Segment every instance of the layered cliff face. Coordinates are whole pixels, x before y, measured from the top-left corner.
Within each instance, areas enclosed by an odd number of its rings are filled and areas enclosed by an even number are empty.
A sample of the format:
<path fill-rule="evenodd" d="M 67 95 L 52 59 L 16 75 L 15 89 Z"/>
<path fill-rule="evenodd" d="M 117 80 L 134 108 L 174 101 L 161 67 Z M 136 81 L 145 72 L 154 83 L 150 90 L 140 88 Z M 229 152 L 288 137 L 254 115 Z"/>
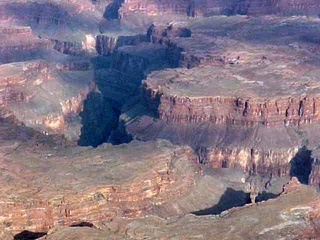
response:
<path fill-rule="evenodd" d="M 203 123 L 210 122 L 218 124 L 231 123 L 251 126 L 259 123 L 268 126 L 279 124 L 282 125 L 296 125 L 312 123 L 319 120 L 319 103 L 318 95 L 317 78 L 311 78 L 313 72 L 304 80 L 294 75 L 293 70 L 289 78 L 287 75 L 282 77 L 278 75 L 276 79 L 272 80 L 271 68 L 265 69 L 261 66 L 259 69 L 259 81 L 255 81 L 257 74 L 238 71 L 233 68 L 228 68 L 209 66 L 187 70 L 183 69 L 162 71 L 150 74 L 144 85 L 146 99 L 149 97 L 151 101 L 159 100 L 158 114 L 159 118 L 167 122 L 188 123 Z M 272 92 L 273 88 L 276 84 L 275 80 L 281 82 L 276 92 Z M 308 83 L 308 91 L 301 91 L 307 82 Z M 249 79 L 250 75 L 255 77 Z M 296 89 L 290 87 L 295 85 Z M 246 71 L 251 71 L 247 67 Z"/>
<path fill-rule="evenodd" d="M 90 71 L 84 72 L 67 72 L 53 71 L 49 68 L 49 64 L 44 61 L 32 61 L 28 62 L 13 63 L 1 65 L 2 73 L 1 85 L 3 89 L 1 92 L 1 106 L 6 109 L 15 117 L 16 121 L 23 123 L 28 126 L 32 126 L 42 131 L 46 132 L 66 134 L 71 139 L 77 139 L 80 134 L 80 127 L 78 126 L 75 130 L 71 130 L 74 124 L 79 120 L 77 116 L 82 109 L 83 101 L 89 91 L 89 82 L 92 78 L 92 74 Z"/>
<path fill-rule="evenodd" d="M 318 57 L 309 51 L 315 51 L 318 47 L 304 37 L 317 33 L 306 32 L 300 27 L 308 24 L 302 20 L 293 20 L 280 24 L 274 18 L 269 22 L 257 22 L 240 17 L 230 18 L 222 20 L 217 16 L 214 20 L 197 20 L 189 25 L 193 35 L 187 38 L 177 37 L 165 38 L 155 30 L 153 32 L 155 41 L 172 44 L 181 49 L 179 64 L 190 68 L 169 69 L 153 72 L 144 80 L 140 101 L 135 108 L 124 113 L 121 118 L 126 122 L 127 132 L 137 139 L 146 140 L 157 138 L 164 138 L 179 144 L 189 144 L 197 153 L 199 162 L 215 167 L 230 167 L 240 169 L 250 174 L 258 174 L 271 177 L 294 176 L 295 157 L 301 159 L 302 164 L 306 166 L 313 160 L 305 154 L 300 155 L 303 145 L 313 150 L 319 146 L 313 139 L 319 136 L 317 129 L 319 118 L 319 101 L 317 67 Z M 280 32 L 276 40 L 270 35 L 275 29 Z M 255 39 L 266 39 L 266 45 L 257 43 Z M 311 20 L 310 25 L 316 28 L 320 27 Z M 221 29 L 222 22 L 228 33 Z M 205 41 L 212 43 L 206 47 Z M 303 181 L 309 177 L 309 171 Z M 155 114 L 150 117 L 150 110 Z M 266 30 L 261 32 L 261 27 Z"/>
<path fill-rule="evenodd" d="M 133 13 L 143 13 L 151 16 L 155 16 L 165 14 L 167 15 L 172 14 L 178 14 L 185 15 L 191 17 L 201 16 L 206 15 L 204 16 L 223 14 L 231 15 L 239 13 L 245 14 L 244 9 L 245 4 L 242 3 L 242 1 L 234 0 L 229 0 L 225 1 L 217 0 L 213 1 L 203 0 L 198 1 L 186 0 L 173 1 L 159 0 L 146 1 L 129 0 L 122 3 L 120 10 L 120 17 L 124 17 L 126 14 Z"/>
<path fill-rule="evenodd" d="M 187 10 L 187 9 L 191 3 L 191 1 L 187 0 L 181 0 L 172 2 L 160 0 L 154 1 L 143 1 L 131 0 L 127 0 L 122 3 L 120 10 L 120 17 L 123 17 L 125 14 L 130 13 L 143 13 L 148 15 L 169 14 L 186 14 Z"/>
<path fill-rule="evenodd" d="M 147 42 L 147 36 L 143 34 L 138 34 L 140 35 L 124 36 L 116 36 L 114 37 L 106 35 L 98 35 L 96 41 L 96 47 L 98 54 L 103 55 L 108 55 L 114 52 L 114 50 L 120 47 L 130 45 L 136 45 L 143 42 Z"/>
<path fill-rule="evenodd" d="M 92 148 L 68 148 L 56 144 L 49 138 L 22 127 L 16 128 L 10 125 L 1 125 L 1 155 L 3 156 L 1 164 L 8 171 L 3 180 L 7 182 L 3 186 L 2 203 L 0 207 L 3 214 L 3 220 L 6 224 L 6 229 L 12 232 L 18 232 L 24 229 L 36 231 L 43 231 L 58 225 L 68 225 L 85 220 L 91 222 L 107 221 L 120 216 L 134 217 L 145 214 L 151 211 L 153 206 L 159 206 L 177 196 L 182 196 L 195 183 L 198 169 L 192 150 L 187 147 L 177 147 L 165 141 L 142 143 L 135 142 L 117 147 L 105 145 L 93 150 Z M 19 175 L 11 174 L 13 169 L 19 169 Z M 45 146 L 38 148 L 41 141 Z M 17 146 L 22 150 L 16 151 Z M 13 198 L 12 192 L 16 193 Z M 9 136 L 11 140 L 6 140 Z M 25 214 L 21 215 L 22 210 Z"/>
<path fill-rule="evenodd" d="M 13 1 L 0 2 L 0 49 L 2 53 L 0 71 L 0 165 L 2 170 L 0 238 L 15 234 L 14 238 L 42 236 L 50 229 L 47 238 L 94 237 L 137 238 L 182 237 L 241 239 L 317 238 L 319 225 L 318 194 L 311 188 L 303 187 L 298 182 L 319 186 L 319 165 L 316 153 L 319 146 L 319 45 L 319 21 L 313 18 L 294 17 L 284 18 L 279 15 L 316 15 L 319 7 L 317 2 L 281 1 L 169 1 L 75 0 L 66 2 L 54 0 L 42 1 Z M 294 179 L 280 198 L 240 209 L 232 209 L 251 203 L 264 201 L 278 196 L 289 178 Z M 113 146 L 109 143 L 120 144 L 133 139 L 146 141 Z M 74 147 L 76 143 L 97 148 Z M 260 17 L 232 16 L 237 14 L 246 14 Z M 259 16 L 273 13 L 280 16 Z M 7 123 L 29 126 L 33 129 Z M 76 228 L 59 228 L 70 225 Z"/>
<path fill-rule="evenodd" d="M 111 223 L 101 226 L 97 229 L 94 227 L 82 227 L 56 228 L 49 232 L 49 234 L 41 239 L 71 239 L 75 237 L 78 239 L 87 239 L 93 236 L 99 239 L 107 237 L 126 239 L 135 239 L 148 238 L 152 239 L 163 238 L 182 238 L 227 239 L 242 239 L 255 238 L 270 239 L 302 239 L 315 238 L 319 237 L 318 226 L 319 228 L 319 202 L 316 198 L 316 193 L 312 189 L 301 185 L 295 178 L 286 187 L 285 194 L 274 200 L 257 205 L 252 205 L 238 209 L 233 209 L 218 216 L 214 216 L 198 217 L 190 214 L 178 219 L 171 218 L 165 219 L 153 216 L 144 217 L 131 220 L 116 219 Z M 249 220 L 247 216 L 252 216 Z"/>
<path fill-rule="evenodd" d="M 95 5 L 90 1 L 75 1 L 63 2 L 52 0 L 40 2 L 32 1 L 17 1 L 13 2 L 4 0 L 1 4 L 1 11 L 4 16 L 9 16 L 12 18 L 14 18 L 22 23 L 28 23 L 33 26 L 48 26 L 53 25 L 59 28 L 57 29 L 51 29 L 55 31 L 61 28 L 66 28 L 75 25 L 79 24 L 79 19 L 76 15 L 80 15 L 91 12 L 92 16 L 88 19 L 93 20 L 95 15 L 95 11 L 100 14 L 102 13 L 95 9 Z"/>
<path fill-rule="evenodd" d="M 300 0 L 291 1 L 285 0 L 280 1 L 266 0 L 247 0 L 243 1 L 239 0 L 229 0 L 225 1 L 217 0 L 212 1 L 204 0 L 193 1 L 189 0 L 183 0 L 170 2 L 165 0 L 146 0 L 142 1 L 132 0 L 119 2 L 117 6 L 114 10 L 120 9 L 118 13 L 119 18 L 126 16 L 126 14 L 141 13 L 153 16 L 164 14 L 179 14 L 193 17 L 219 15 L 234 15 L 238 14 L 259 15 L 273 14 L 286 15 L 318 15 L 320 8 L 320 4 L 315 0 L 304 1 Z"/>
<path fill-rule="evenodd" d="M 280 13 L 286 15 L 317 15 L 319 12 L 320 6 L 319 2 L 318 2 L 314 0 L 304 1 L 300 0 L 290 1 L 286 0 L 278 1 L 254 1 L 250 0 L 252 1 L 247 1 L 246 6 L 248 10 L 248 14 L 256 15 L 265 14 L 265 13 L 270 14 L 278 14 Z"/>
<path fill-rule="evenodd" d="M 0 62 L 5 64 L 1 65 L 1 84 L 3 89 L 1 93 L 1 104 L 3 109 L 1 113 L 3 117 L 13 122 L 27 125 L 47 134 L 63 134 L 69 139 L 77 141 L 81 133 L 81 119 L 79 115 L 83 108 L 83 102 L 90 90 L 89 82 L 95 80 L 90 59 L 95 53 L 95 37 L 91 34 L 98 31 L 98 19 L 92 3 L 88 1 L 74 1 L 63 4 L 59 4 L 53 1 L 40 3 L 29 1 L 12 2 L 3 0 L 0 5 L 1 15 L 10 17 L 1 22 L 0 35 L 0 49 L 1 53 Z M 84 19 L 82 14 L 89 12 L 93 13 L 91 19 Z M 74 29 L 78 29 L 75 35 Z"/>
<path fill-rule="evenodd" d="M 47 62 L 43 61 L 31 61 L 29 62 L 21 63 L 5 64 L 1 65 L 2 74 L 1 79 L 1 103 L 3 106 L 7 106 L 8 102 L 15 101 L 27 102 L 34 96 L 34 92 L 32 91 L 27 92 L 26 89 L 23 88 L 25 85 L 34 86 L 40 85 L 49 80 L 49 67 Z"/>
<path fill-rule="evenodd" d="M 47 40 L 40 39 L 34 36 L 30 27 L 6 26 L 0 27 L 0 34 L 1 38 L 0 43 L 0 51 L 1 53 L 0 62 L 3 63 L 33 59 L 35 55 L 39 55 L 47 50 L 51 48 L 51 43 Z"/>

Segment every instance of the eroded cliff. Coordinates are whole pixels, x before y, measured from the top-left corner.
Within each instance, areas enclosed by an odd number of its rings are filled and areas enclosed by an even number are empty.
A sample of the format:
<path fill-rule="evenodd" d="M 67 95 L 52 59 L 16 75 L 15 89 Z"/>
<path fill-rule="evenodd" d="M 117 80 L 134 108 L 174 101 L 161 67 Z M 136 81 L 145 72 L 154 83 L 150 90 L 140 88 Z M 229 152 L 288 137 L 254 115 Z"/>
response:
<path fill-rule="evenodd" d="M 155 41 L 165 45 L 169 43 L 181 49 L 179 65 L 188 67 L 151 72 L 143 83 L 141 98 L 135 108 L 124 112 L 121 118 L 126 122 L 127 132 L 137 139 L 144 140 L 163 138 L 179 144 L 189 144 L 198 154 L 198 161 L 214 167 L 232 167 L 240 169 L 250 174 L 258 174 L 271 177 L 292 176 L 293 160 L 297 155 L 306 163 L 314 160 L 298 155 L 303 145 L 310 149 L 316 149 L 319 145 L 311 139 L 319 134 L 316 130 L 319 119 L 319 105 L 317 56 L 309 50 L 316 49 L 316 44 L 303 38 L 317 33 L 307 33 L 300 26 L 307 26 L 304 20 L 289 20 L 284 24 L 280 24 L 274 19 L 267 23 L 239 17 L 224 19 L 217 17 L 210 20 L 197 20 L 190 25 L 192 35 L 187 38 L 181 37 L 165 37 L 162 31 L 153 31 Z M 271 37 L 272 28 L 285 31 L 276 39 Z M 256 44 L 256 39 L 267 39 L 265 44 Z M 227 33 L 220 29 L 224 22 Z M 311 20 L 311 26 L 316 27 L 315 20 Z M 287 43 L 291 37 L 293 43 Z M 261 26 L 266 29 L 261 33 Z M 254 27 L 256 22 L 260 29 Z M 206 46 L 205 42 L 213 43 Z M 155 114 L 150 116 L 150 111 Z"/>

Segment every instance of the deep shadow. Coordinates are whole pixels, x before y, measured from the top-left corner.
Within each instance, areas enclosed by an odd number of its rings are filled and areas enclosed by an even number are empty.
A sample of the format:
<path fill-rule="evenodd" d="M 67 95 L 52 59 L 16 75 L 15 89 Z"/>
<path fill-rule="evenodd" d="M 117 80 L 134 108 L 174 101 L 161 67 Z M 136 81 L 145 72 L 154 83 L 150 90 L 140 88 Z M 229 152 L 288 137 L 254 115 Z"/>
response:
<path fill-rule="evenodd" d="M 111 134 L 110 137 L 110 142 L 114 145 L 119 145 L 124 143 L 128 143 L 132 141 L 133 139 L 132 135 L 127 133 L 125 128 L 125 124 L 123 120 L 120 120 L 118 124 L 117 130 L 116 128 Z"/>
<path fill-rule="evenodd" d="M 174 68 L 179 66 L 182 52 L 182 49 L 173 44 L 168 43 L 160 47 L 155 48 L 148 44 L 141 48 L 138 47 L 133 57 L 134 61 L 128 61 L 128 56 L 117 49 L 109 56 L 102 56 L 92 59 L 94 71 L 94 83 L 98 90 L 89 94 L 84 102 L 84 108 L 80 115 L 82 119 L 82 126 L 80 139 L 77 143 L 81 146 L 91 146 L 96 147 L 105 142 L 116 144 L 127 143 L 132 141 L 132 137 L 126 131 L 124 122 L 118 118 L 123 110 L 123 106 L 132 104 L 133 97 L 143 96 L 139 101 L 146 109 L 149 109 L 152 115 L 156 115 L 156 111 L 160 102 L 160 96 L 153 97 L 148 96 L 153 93 L 141 87 L 142 81 L 146 76 L 150 72 L 167 68 Z M 192 33 L 186 33 L 182 30 L 182 37 L 190 37 Z M 144 43 L 146 41 L 150 42 L 150 36 L 141 37 Z M 146 97 L 148 99 L 153 99 L 153 101 L 144 101 Z M 129 63 L 123 64 L 121 58 Z M 151 42 L 158 46 L 159 42 Z M 140 91 L 147 91 L 142 93 Z"/>
<path fill-rule="evenodd" d="M 121 5 L 123 2 L 123 0 L 115 0 L 107 6 L 103 15 L 104 18 L 109 19 L 118 19 L 119 17 L 119 10 L 121 6 Z"/>
<path fill-rule="evenodd" d="M 75 223 L 70 225 L 70 227 L 84 227 L 95 228 L 95 227 L 92 223 L 88 222 L 78 222 L 80 223 Z"/>
<path fill-rule="evenodd" d="M 290 174 L 291 177 L 297 177 L 301 184 L 308 184 L 309 182 L 309 176 L 311 172 L 312 168 L 313 159 L 311 157 L 312 152 L 309 150 L 304 146 L 305 147 L 300 148 L 298 152 L 295 156 L 290 162 L 291 165 Z"/>
<path fill-rule="evenodd" d="M 31 240 L 38 239 L 48 234 L 44 232 L 33 232 L 25 230 L 25 231 L 20 232 L 20 233 L 15 235 L 14 238 L 14 240 Z"/>
<path fill-rule="evenodd" d="M 113 108 L 112 109 L 112 104 L 104 99 L 101 93 L 97 92 L 90 92 L 84 102 L 84 106 L 83 110 L 80 114 L 82 121 L 81 120 L 82 125 L 80 138 L 78 142 L 79 146 L 91 146 L 96 147 L 101 144 L 108 141 L 108 137 L 109 137 L 113 129 L 117 128 L 119 112 L 117 114 Z"/>
<path fill-rule="evenodd" d="M 278 194 L 270 193 L 271 192 L 262 191 L 262 192 L 258 194 L 259 195 L 255 198 L 255 202 L 259 202 L 266 201 L 270 199 L 273 199 L 279 196 Z"/>
<path fill-rule="evenodd" d="M 218 203 L 215 205 L 209 208 L 193 212 L 192 213 L 198 216 L 207 215 L 214 215 L 222 213 L 224 211 L 234 207 L 239 207 L 251 203 L 250 196 L 250 194 L 245 192 L 241 190 L 238 191 L 231 188 L 227 188 L 225 192 L 221 197 Z"/>

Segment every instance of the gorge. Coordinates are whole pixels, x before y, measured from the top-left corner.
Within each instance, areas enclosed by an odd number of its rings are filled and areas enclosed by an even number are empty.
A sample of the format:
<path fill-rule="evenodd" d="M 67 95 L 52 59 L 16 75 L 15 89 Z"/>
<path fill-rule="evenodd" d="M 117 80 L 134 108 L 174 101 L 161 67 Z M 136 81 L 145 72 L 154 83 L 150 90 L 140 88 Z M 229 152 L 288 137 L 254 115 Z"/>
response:
<path fill-rule="evenodd" d="M 269 239 L 316 239 L 320 237 L 320 209 L 319 192 L 320 176 L 319 149 L 320 87 L 319 83 L 320 3 L 314 0 L 301 1 L 275 0 L 173 0 L 74 0 L 70 1 L 50 0 L 5 0 L 0 3 L 0 176 L 1 184 L 0 213 L 0 238 L 5 239 Z"/>

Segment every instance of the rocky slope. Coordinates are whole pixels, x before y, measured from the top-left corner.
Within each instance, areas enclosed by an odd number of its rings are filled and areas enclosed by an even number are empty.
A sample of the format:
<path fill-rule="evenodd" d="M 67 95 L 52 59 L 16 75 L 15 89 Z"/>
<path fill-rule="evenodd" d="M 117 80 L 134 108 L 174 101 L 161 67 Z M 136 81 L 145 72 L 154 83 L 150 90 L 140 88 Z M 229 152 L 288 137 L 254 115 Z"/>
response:
<path fill-rule="evenodd" d="M 35 128 L 46 133 L 57 133 L 64 134 L 71 139 L 77 139 L 80 133 L 79 121 L 77 117 L 80 111 L 82 111 L 83 101 L 89 91 L 89 82 L 92 78 L 92 74 L 90 71 L 84 72 L 79 72 L 75 71 L 69 72 L 52 71 L 49 67 L 48 62 L 35 60 L 36 61 L 14 63 L 1 65 L 2 73 L 1 80 L 2 84 L 1 99 L 1 106 L 7 110 L 6 118 L 11 113 L 15 117 L 16 121 Z"/>
<path fill-rule="evenodd" d="M 216 0 L 212 1 L 204 0 L 193 1 L 189 0 L 169 1 L 165 0 L 145 0 L 141 1 L 135 0 L 128 0 L 126 1 L 120 1 L 123 3 L 117 5 L 119 9 L 118 17 L 123 17 L 127 14 L 136 13 L 134 14 L 141 13 L 149 15 L 174 14 L 180 14 L 193 17 L 198 16 L 209 16 L 221 14 L 232 15 L 240 14 L 257 15 L 270 14 L 293 15 L 316 15 L 319 13 L 320 5 L 316 0 L 309 0 L 305 1 L 299 0 L 292 1 L 284 0 L 280 1 L 258 0 L 226 0 L 228 1 Z M 113 10 L 116 11 L 117 8 Z"/>
<path fill-rule="evenodd" d="M 153 31 L 155 41 L 165 45 L 173 45 L 181 50 L 179 65 L 187 68 L 170 69 L 152 72 L 143 83 L 141 98 L 133 109 L 125 110 L 121 118 L 126 122 L 127 133 L 140 140 L 149 140 L 157 138 L 164 138 L 178 144 L 188 144 L 197 152 L 199 162 L 216 167 L 232 167 L 241 169 L 248 173 L 258 173 L 268 177 L 292 175 L 291 167 L 295 164 L 293 160 L 296 155 L 306 166 L 313 161 L 310 157 L 301 157 L 298 151 L 303 145 L 312 150 L 319 147 L 315 140 L 319 135 L 317 128 L 319 119 L 318 100 L 319 102 L 317 67 L 318 57 L 314 54 L 318 46 L 309 38 L 316 39 L 318 34 L 312 30 L 308 33 L 300 28 L 309 24 L 311 28 L 319 28 L 316 20 L 289 19 L 283 23 L 279 23 L 277 19 L 261 20 L 238 17 L 228 19 L 217 17 L 209 20 L 197 20 L 190 24 L 192 35 L 187 38 L 164 36 Z M 266 44 L 257 44 L 260 38 Z M 279 36 L 273 37 L 275 29 Z M 221 29 L 221 23 L 225 27 L 225 31 Z"/>
<path fill-rule="evenodd" d="M 1 164 L 3 171 L 1 178 L 3 182 L 0 209 L 2 216 L 2 223 L 6 230 L 15 233 L 25 230 L 41 232 L 56 226 L 67 226 L 85 221 L 96 224 L 112 220 L 119 217 L 135 217 L 153 213 L 168 216 L 183 214 L 211 206 L 219 202 L 220 195 L 231 185 L 240 192 L 245 190 L 241 173 L 236 173 L 231 179 L 228 174 L 220 175 L 220 179 L 216 179 L 212 176 L 203 174 L 200 167 L 196 163 L 196 157 L 190 148 L 175 146 L 166 141 L 155 141 L 146 143 L 138 142 L 117 146 L 106 144 L 95 149 L 91 148 L 69 147 L 64 140 L 56 136 L 45 136 L 25 127 L 3 124 L 1 128 Z M 182 203 L 181 199 L 189 199 Z"/>
<path fill-rule="evenodd" d="M 88 55 L 91 55 L 95 46 L 89 31 L 73 35 L 71 30 L 82 21 L 73 18 L 73 26 L 67 25 L 66 21 L 70 22 L 76 13 L 81 15 L 81 11 L 93 11 L 95 8 L 88 8 L 80 2 L 74 2 L 64 5 L 57 5 L 57 3 L 38 3 L 30 1 L 22 1 L 16 2 L 2 1 L 0 7 L 2 16 L 9 16 L 0 23 L 0 49 L 1 53 L 0 62 L 5 64 L 1 65 L 1 117 L 11 119 L 15 123 L 24 124 L 32 127 L 47 134 L 56 133 L 62 134 L 75 141 L 79 138 L 81 126 L 81 119 L 79 115 L 83 108 L 83 101 L 90 90 L 89 82 L 93 80 L 94 76 Z M 85 31 L 85 26 L 80 28 Z"/>
<path fill-rule="evenodd" d="M 297 181 L 319 187 L 319 89 L 318 85 L 320 26 L 316 16 L 320 5 L 314 1 L 218 1 L 114 0 L 76 0 L 70 1 L 50 0 L 40 1 L 28 0 L 6 1 L 0 3 L 0 138 L 0 193 L 0 238 L 23 239 L 29 238 L 60 239 L 77 238 L 152 239 L 163 238 L 256 239 L 307 239 L 319 237 L 319 196 L 312 187 L 302 186 Z M 281 196 L 276 198 L 291 177 L 292 182 Z M 282 15 L 308 15 L 309 17 L 286 17 Z M 110 145 L 129 142 L 133 139 L 142 140 L 116 146 Z M 254 203 L 239 209 L 232 208 Z M 75 147 L 75 144 L 92 147 Z"/>
<path fill-rule="evenodd" d="M 180 218 L 171 218 L 165 219 L 152 216 L 144 217 L 131 220 L 116 219 L 112 222 L 96 228 L 92 227 L 82 227 L 56 228 L 50 231 L 49 234 L 41 239 L 72 239 L 73 236 L 79 239 L 103 239 L 107 236 L 111 239 L 145 239 L 172 238 L 195 239 L 201 238 L 208 239 L 261 239 L 315 239 L 319 237 L 318 226 L 319 228 L 319 202 L 315 200 L 316 196 L 314 190 L 300 185 L 294 179 L 286 188 L 285 193 L 278 198 L 261 204 L 248 206 L 238 209 L 234 209 L 225 212 L 219 216 L 208 216 L 198 217 L 190 214 Z M 274 213 L 270 215 L 270 210 Z M 250 216 L 249 220 L 246 216 Z"/>
<path fill-rule="evenodd" d="M 30 27 L 5 26 L 1 26 L 0 29 L 0 34 L 1 38 L 0 43 L 0 49 L 1 55 L 0 62 L 5 63 L 17 61 L 21 61 L 25 60 L 32 59 L 33 55 L 42 53 L 40 52 L 51 48 L 51 43 L 46 40 L 40 39 L 34 36 Z"/>

